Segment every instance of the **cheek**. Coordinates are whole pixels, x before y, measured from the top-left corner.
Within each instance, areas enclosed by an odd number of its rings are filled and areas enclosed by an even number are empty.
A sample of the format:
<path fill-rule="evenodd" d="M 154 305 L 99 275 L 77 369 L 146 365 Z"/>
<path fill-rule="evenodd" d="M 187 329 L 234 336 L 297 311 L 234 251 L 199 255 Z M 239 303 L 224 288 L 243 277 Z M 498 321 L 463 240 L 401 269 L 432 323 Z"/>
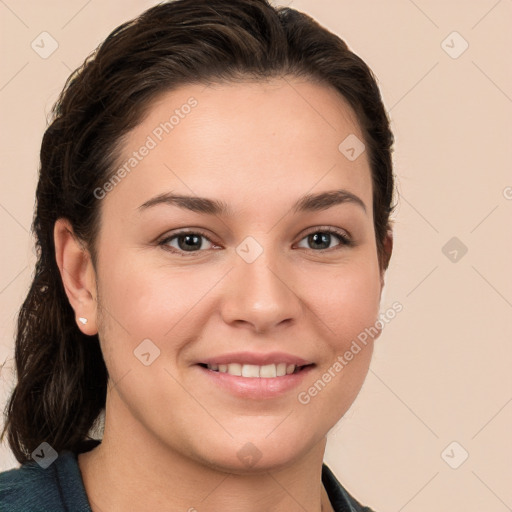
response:
<path fill-rule="evenodd" d="M 155 263 L 154 259 L 143 254 L 135 256 L 125 249 L 129 257 L 125 259 L 118 259 L 108 270 L 105 266 L 101 278 L 103 291 L 102 296 L 105 304 L 116 313 L 121 327 L 134 334 L 153 335 L 160 336 L 171 327 L 177 316 L 191 307 L 197 300 L 197 295 L 206 287 L 201 285 L 200 273 L 204 276 L 204 272 L 197 272 L 190 267 L 186 268 L 167 266 L 160 261 Z"/>
<path fill-rule="evenodd" d="M 108 367 L 108 359 L 112 362 L 111 374 L 117 368 L 119 373 L 125 372 L 127 366 L 140 364 L 134 357 L 134 351 L 144 339 L 150 339 L 167 359 L 176 359 L 181 346 L 187 344 L 187 334 L 200 327 L 203 323 L 194 320 L 208 302 L 207 297 L 208 292 L 219 278 L 215 271 L 204 266 L 202 270 L 194 270 L 190 267 L 181 269 L 152 264 L 143 258 L 132 258 L 128 261 L 117 260 L 109 269 L 104 266 L 100 281 L 101 315 L 98 328 L 106 352 L 105 357 Z"/>
<path fill-rule="evenodd" d="M 312 417 L 321 418 L 322 426 L 326 431 L 333 427 L 352 405 L 365 380 L 371 360 L 374 339 L 380 334 L 374 327 L 378 318 L 380 301 L 380 275 L 376 266 L 362 263 L 357 265 L 352 264 L 336 272 L 330 270 L 307 277 L 309 282 L 302 285 L 309 290 L 307 295 L 308 307 L 320 321 L 316 322 L 321 330 L 322 341 L 327 349 L 319 374 L 306 381 L 300 390 L 297 399 L 302 413 Z M 311 285 L 313 279 L 315 286 Z"/>
<path fill-rule="evenodd" d="M 376 264 L 369 264 L 362 261 L 339 268 L 335 271 L 325 268 L 312 273 L 307 273 L 302 279 L 303 296 L 309 301 L 308 305 L 324 324 L 326 338 L 332 340 L 333 349 L 344 350 L 346 345 L 350 345 L 350 341 L 355 338 L 366 328 L 374 325 L 378 317 L 380 301 L 380 276 Z"/>

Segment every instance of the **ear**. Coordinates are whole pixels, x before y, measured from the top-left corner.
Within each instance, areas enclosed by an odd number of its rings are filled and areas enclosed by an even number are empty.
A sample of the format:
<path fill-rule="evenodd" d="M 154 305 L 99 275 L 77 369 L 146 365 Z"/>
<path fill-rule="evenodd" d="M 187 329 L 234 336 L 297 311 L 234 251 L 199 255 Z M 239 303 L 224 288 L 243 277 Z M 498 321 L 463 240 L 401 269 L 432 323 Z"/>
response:
<path fill-rule="evenodd" d="M 79 328 L 84 334 L 91 335 L 97 334 L 97 311 L 96 278 L 89 251 L 78 240 L 69 221 L 60 217 L 54 224 L 54 238 L 56 262 L 58 266 L 65 291 L 71 306 L 74 310 L 77 324 Z"/>
<path fill-rule="evenodd" d="M 393 232 L 391 228 L 388 228 L 387 233 L 386 231 L 386 236 L 383 242 L 383 258 L 380 275 L 381 275 L 381 296 L 385 283 L 384 278 L 385 272 L 388 267 L 390 259 L 392 254 L 393 246 Z"/>

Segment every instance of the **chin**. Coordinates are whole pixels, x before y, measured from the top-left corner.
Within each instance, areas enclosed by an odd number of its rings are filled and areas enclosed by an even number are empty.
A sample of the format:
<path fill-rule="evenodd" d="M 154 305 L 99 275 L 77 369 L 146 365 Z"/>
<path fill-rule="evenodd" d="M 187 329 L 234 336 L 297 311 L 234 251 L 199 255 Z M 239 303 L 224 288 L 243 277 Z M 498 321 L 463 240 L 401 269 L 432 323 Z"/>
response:
<path fill-rule="evenodd" d="M 307 440 L 302 430 L 297 428 L 295 435 L 283 431 L 279 436 L 276 431 L 268 436 L 267 431 L 263 430 L 258 434 L 252 436 L 244 435 L 234 435 L 234 438 L 224 443 L 219 443 L 214 446 L 210 446 L 206 453 L 196 452 L 202 463 L 217 471 L 241 475 L 248 474 L 263 474 L 269 471 L 278 471 L 292 465 L 316 446 L 321 439 L 325 439 L 325 435 L 317 435 L 318 439 Z M 205 450 L 204 445 L 200 448 Z"/>

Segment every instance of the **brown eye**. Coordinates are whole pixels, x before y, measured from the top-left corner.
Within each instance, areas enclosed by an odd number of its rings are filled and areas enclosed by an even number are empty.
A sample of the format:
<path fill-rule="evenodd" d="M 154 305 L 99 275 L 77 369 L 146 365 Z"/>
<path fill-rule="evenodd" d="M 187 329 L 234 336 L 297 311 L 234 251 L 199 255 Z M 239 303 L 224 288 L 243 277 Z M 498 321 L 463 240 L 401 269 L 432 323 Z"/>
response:
<path fill-rule="evenodd" d="M 172 250 L 172 252 L 184 253 L 199 252 L 212 247 L 204 247 L 205 245 L 204 240 L 213 246 L 213 244 L 204 234 L 195 232 L 179 232 L 162 240 L 159 244 Z"/>
<path fill-rule="evenodd" d="M 300 241 L 306 240 L 308 246 L 304 248 L 315 250 L 323 250 L 330 249 L 335 246 L 350 246 L 351 242 L 347 235 L 337 230 L 331 229 L 317 229 L 317 231 L 312 232 L 307 235 Z M 338 244 L 330 245 L 337 240 Z"/>

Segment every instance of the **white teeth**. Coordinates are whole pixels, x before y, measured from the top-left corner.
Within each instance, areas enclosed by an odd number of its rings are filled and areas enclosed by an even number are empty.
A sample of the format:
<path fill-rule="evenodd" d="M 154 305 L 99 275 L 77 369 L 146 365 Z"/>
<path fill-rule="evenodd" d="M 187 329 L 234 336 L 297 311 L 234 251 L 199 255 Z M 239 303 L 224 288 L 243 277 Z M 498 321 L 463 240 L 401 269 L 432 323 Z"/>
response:
<path fill-rule="evenodd" d="M 276 376 L 278 376 L 278 377 L 286 375 L 287 364 L 285 363 L 280 363 L 276 365 L 276 371 L 277 369 Z"/>
<path fill-rule="evenodd" d="M 237 376 L 248 377 L 270 378 L 279 377 L 291 374 L 295 371 L 297 365 L 284 363 L 272 364 L 262 366 L 247 364 L 232 363 L 228 364 L 207 364 L 208 369 Z"/>
<path fill-rule="evenodd" d="M 245 363 L 242 367 L 242 371 L 241 375 L 244 377 L 259 377 L 260 375 L 260 367 L 256 365 L 245 365 Z"/>
<path fill-rule="evenodd" d="M 259 370 L 259 376 L 265 378 L 272 378 L 277 376 L 277 369 L 275 364 L 268 364 L 270 365 L 261 366 Z"/>
<path fill-rule="evenodd" d="M 241 376 L 242 374 L 242 365 L 237 363 L 232 363 L 228 365 L 227 366 L 227 373 L 231 374 L 232 375 Z"/>

